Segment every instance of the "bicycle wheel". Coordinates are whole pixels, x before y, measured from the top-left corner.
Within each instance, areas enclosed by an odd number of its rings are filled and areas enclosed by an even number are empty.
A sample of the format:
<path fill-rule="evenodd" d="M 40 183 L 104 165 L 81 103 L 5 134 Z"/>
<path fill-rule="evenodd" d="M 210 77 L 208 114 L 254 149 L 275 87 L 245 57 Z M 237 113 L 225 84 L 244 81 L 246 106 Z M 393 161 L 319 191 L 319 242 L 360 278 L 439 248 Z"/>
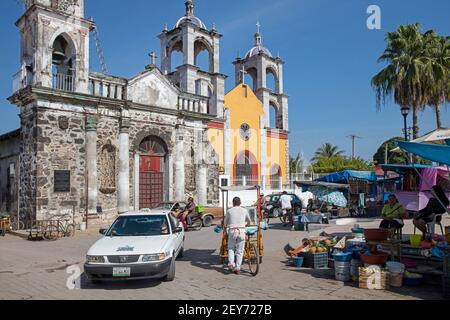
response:
<path fill-rule="evenodd" d="M 22 221 L 17 222 L 16 220 L 12 222 L 12 227 L 13 231 L 18 231 L 25 230 L 25 223 Z"/>
<path fill-rule="evenodd" d="M 247 258 L 247 262 L 249 266 L 250 272 L 252 276 L 256 276 L 259 272 L 260 264 L 260 258 L 258 250 L 255 244 L 249 244 L 246 251 Z"/>
<path fill-rule="evenodd" d="M 65 227 L 64 226 L 63 236 L 66 237 L 70 237 L 74 236 L 74 232 L 75 230 L 74 225 L 70 224 Z"/>
<path fill-rule="evenodd" d="M 42 233 L 43 237 L 44 240 L 49 241 L 53 241 L 57 239 L 58 228 L 57 225 L 51 222 L 45 227 Z"/>

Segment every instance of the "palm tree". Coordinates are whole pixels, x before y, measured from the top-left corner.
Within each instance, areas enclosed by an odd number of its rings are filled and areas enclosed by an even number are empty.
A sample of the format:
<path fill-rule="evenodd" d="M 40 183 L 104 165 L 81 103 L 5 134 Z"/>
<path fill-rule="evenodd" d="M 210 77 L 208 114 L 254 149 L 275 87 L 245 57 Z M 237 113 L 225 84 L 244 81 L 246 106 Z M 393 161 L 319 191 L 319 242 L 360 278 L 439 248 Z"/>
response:
<path fill-rule="evenodd" d="M 328 159 L 330 158 L 342 156 L 345 152 L 341 150 L 339 150 L 338 146 L 334 146 L 330 143 L 326 143 L 319 148 L 318 148 L 312 161 L 317 161 L 320 159 Z"/>
<path fill-rule="evenodd" d="M 423 59 L 425 66 L 425 78 L 427 86 L 426 92 L 428 104 L 435 109 L 437 129 L 442 128 L 441 117 L 441 107 L 444 103 L 449 101 L 450 79 L 450 37 L 441 37 L 433 31 L 429 31 L 424 35 L 425 55 Z"/>
<path fill-rule="evenodd" d="M 424 68 L 423 55 L 424 57 L 424 41 L 423 36 L 420 32 L 420 24 L 400 26 L 396 32 L 387 33 L 387 47 L 382 55 L 377 62 L 386 62 L 389 64 L 372 78 L 372 85 L 376 93 L 377 108 L 380 109 L 381 104 L 386 104 L 387 100 L 393 96 L 395 102 L 401 107 L 409 107 L 413 112 L 413 135 L 415 140 L 418 136 L 419 132 L 418 119 L 418 112 L 426 107 L 427 101 L 424 93 L 425 87 L 422 76 Z"/>

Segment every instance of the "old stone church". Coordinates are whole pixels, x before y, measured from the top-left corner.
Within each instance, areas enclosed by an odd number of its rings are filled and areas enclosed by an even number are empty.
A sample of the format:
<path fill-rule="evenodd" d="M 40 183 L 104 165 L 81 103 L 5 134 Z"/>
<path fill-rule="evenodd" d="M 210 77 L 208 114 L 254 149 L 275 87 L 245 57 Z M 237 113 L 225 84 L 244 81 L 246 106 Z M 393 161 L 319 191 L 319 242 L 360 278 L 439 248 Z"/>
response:
<path fill-rule="evenodd" d="M 156 66 L 156 56 L 153 54 L 149 65 L 139 74 L 130 79 L 91 72 L 89 66 L 89 38 L 95 24 L 84 17 L 84 0 L 25 0 L 25 12 L 16 24 L 20 31 L 20 70 L 14 78 L 14 94 L 8 99 L 20 109 L 21 129 L 0 137 L 0 160 L 5 159 L 2 180 L 21 187 L 8 189 L 8 201 L 0 198 L 2 205 L 9 203 L 9 212 L 20 210 L 20 214 L 27 219 L 49 219 L 55 214 L 75 211 L 79 223 L 87 213 L 92 220 L 108 221 L 118 213 L 152 207 L 165 201 L 185 199 L 187 193 L 193 195 L 199 204 L 216 205 L 219 201 L 219 175 L 235 176 L 239 174 L 228 159 L 238 151 L 230 151 L 230 114 L 225 106 L 225 75 L 220 72 L 220 40 L 222 36 L 214 27 L 210 30 L 194 14 L 193 0 L 185 1 L 185 15 L 179 19 L 172 29 L 166 27 L 158 37 L 161 41 L 160 66 Z M 254 90 L 260 101 L 262 110 L 267 112 L 271 104 L 277 106 L 277 126 L 271 136 L 280 136 L 286 146 L 281 157 L 286 159 L 288 153 L 287 124 L 287 97 L 282 92 L 281 60 L 273 56 L 258 42 L 250 55 L 236 61 L 236 84 L 242 82 L 240 68 L 244 66 L 254 79 Z M 266 90 L 262 79 L 266 71 L 264 61 L 277 76 L 277 92 Z M 197 56 L 205 50 L 209 58 L 209 68 L 205 71 L 197 66 Z M 182 65 L 173 69 L 172 53 L 177 51 L 182 53 Z M 211 142 L 211 130 L 224 132 L 221 136 L 223 143 Z M 261 113 L 261 129 L 267 129 L 269 119 Z M 255 165 L 245 157 L 239 165 L 251 168 Z M 266 171 L 261 168 L 256 174 L 260 176 Z M 258 152 L 257 166 L 263 153 Z M 288 168 L 282 168 L 286 175 Z"/>

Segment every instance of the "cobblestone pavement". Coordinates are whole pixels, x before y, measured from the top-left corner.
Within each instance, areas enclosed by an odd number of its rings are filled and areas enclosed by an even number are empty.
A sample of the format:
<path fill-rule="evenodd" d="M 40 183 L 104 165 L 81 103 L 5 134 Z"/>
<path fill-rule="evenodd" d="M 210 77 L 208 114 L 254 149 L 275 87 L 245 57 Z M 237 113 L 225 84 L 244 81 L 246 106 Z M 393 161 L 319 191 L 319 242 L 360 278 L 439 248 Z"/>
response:
<path fill-rule="evenodd" d="M 210 228 L 186 234 L 185 257 L 177 262 L 176 281 L 168 283 L 152 280 L 92 285 L 87 282 L 85 276 L 81 275 L 81 288 L 77 290 L 69 290 L 66 285 L 69 276 L 66 272 L 67 267 L 75 264 L 82 267 L 87 250 L 101 236 L 90 233 L 53 242 L 32 242 L 10 235 L 0 239 L 0 299 L 141 299 L 224 299 L 228 300 L 259 299 L 343 299 L 350 300 L 363 299 L 367 300 L 382 299 L 441 299 L 441 289 L 437 286 L 427 286 L 419 288 L 411 288 L 393 289 L 389 291 L 374 291 L 358 289 L 355 284 L 343 284 L 334 280 L 332 270 L 320 270 L 316 271 L 305 269 L 298 270 L 287 265 L 283 247 L 294 240 L 298 241 L 309 234 L 305 232 L 291 232 L 278 225 L 273 225 L 270 230 L 264 232 L 265 255 L 260 274 L 255 278 L 245 274 L 238 276 L 223 273 L 217 254 L 221 238 Z M 345 228 L 335 226 L 325 230 L 330 231 Z M 367 226 L 375 225 L 379 222 L 361 224 Z M 317 230 L 311 234 L 317 234 L 321 231 Z"/>

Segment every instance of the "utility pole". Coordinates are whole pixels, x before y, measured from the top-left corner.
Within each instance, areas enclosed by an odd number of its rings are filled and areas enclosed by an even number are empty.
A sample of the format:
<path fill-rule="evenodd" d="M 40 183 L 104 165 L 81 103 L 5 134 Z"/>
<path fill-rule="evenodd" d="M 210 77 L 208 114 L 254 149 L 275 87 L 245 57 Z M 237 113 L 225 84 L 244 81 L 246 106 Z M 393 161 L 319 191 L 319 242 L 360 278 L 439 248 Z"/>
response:
<path fill-rule="evenodd" d="M 361 139 L 361 137 L 360 137 L 355 134 L 352 134 L 346 137 L 349 138 L 352 140 L 352 160 L 356 159 L 355 158 L 355 145 L 356 139 Z"/>

